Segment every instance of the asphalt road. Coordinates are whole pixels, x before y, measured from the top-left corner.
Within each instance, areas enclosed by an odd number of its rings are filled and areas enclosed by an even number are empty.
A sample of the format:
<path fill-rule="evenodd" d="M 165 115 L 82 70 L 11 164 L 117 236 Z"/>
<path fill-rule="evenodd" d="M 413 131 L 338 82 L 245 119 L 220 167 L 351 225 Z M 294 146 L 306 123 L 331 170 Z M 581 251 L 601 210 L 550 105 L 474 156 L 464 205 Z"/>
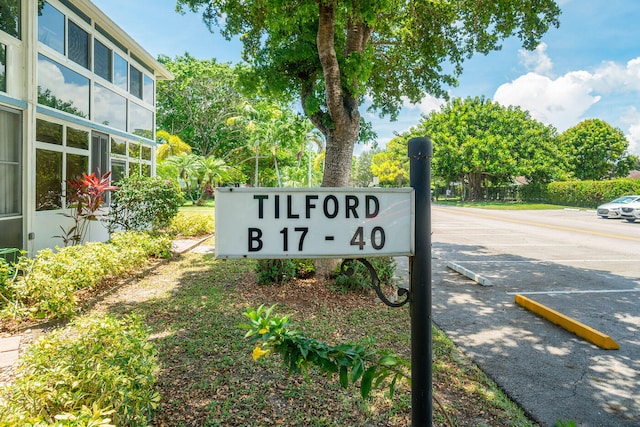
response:
<path fill-rule="evenodd" d="M 433 276 L 432 295 L 433 320 L 470 357 L 541 425 L 550 426 L 559 420 L 572 420 L 580 427 L 610 426 L 615 427 L 640 427 L 640 223 L 598 219 L 593 211 L 561 210 L 539 211 L 501 211 L 445 207 L 434 204 L 432 211 Z M 517 292 L 611 336 L 620 346 L 620 350 L 603 350 L 513 303 Z M 488 279 L 493 286 L 484 287 L 444 266 L 448 260 Z"/>

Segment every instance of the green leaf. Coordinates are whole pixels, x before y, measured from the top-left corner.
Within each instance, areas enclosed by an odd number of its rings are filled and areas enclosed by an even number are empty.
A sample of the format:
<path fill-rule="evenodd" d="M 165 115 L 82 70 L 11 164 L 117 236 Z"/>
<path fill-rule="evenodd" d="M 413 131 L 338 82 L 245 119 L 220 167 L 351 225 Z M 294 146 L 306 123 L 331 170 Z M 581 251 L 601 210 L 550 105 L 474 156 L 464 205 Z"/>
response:
<path fill-rule="evenodd" d="M 346 366 L 341 366 L 340 369 L 339 373 L 340 379 L 340 384 L 343 388 L 347 389 L 349 382 L 348 374 L 348 370 Z"/>
<path fill-rule="evenodd" d="M 353 367 L 351 373 L 351 381 L 354 383 L 359 379 L 362 374 L 364 370 L 364 365 L 362 360 L 358 360 L 354 366 Z"/>
<path fill-rule="evenodd" d="M 376 372 L 377 366 L 371 366 L 366 370 L 362 376 L 362 379 L 360 384 L 360 388 L 361 396 L 366 399 L 369 395 L 371 390 L 372 382 Z"/>

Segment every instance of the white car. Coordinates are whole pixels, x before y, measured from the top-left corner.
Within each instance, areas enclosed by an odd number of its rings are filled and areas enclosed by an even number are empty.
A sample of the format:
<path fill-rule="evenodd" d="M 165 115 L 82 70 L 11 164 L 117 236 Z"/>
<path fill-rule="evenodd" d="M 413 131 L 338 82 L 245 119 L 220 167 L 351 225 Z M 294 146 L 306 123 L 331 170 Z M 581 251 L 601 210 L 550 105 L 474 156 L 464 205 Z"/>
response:
<path fill-rule="evenodd" d="M 636 202 L 629 203 L 620 208 L 621 210 L 621 217 L 626 220 L 633 223 L 636 219 L 640 219 L 640 201 L 634 201 Z"/>
<path fill-rule="evenodd" d="M 606 219 L 611 218 L 621 218 L 621 208 L 629 203 L 633 203 L 640 202 L 640 195 L 627 195 L 616 199 L 608 203 L 601 205 L 597 207 L 597 215 L 601 217 Z"/>

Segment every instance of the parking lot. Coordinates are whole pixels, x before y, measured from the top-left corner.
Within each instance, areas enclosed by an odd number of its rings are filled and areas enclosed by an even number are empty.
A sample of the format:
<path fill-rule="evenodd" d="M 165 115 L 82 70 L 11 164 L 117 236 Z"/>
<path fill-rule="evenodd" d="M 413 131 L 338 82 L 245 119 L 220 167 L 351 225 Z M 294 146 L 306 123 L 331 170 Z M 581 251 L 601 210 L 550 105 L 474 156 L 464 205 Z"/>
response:
<path fill-rule="evenodd" d="M 498 211 L 434 206 L 432 210 L 433 276 L 433 319 L 467 354 L 537 421 L 544 425 L 552 425 L 558 420 L 573 420 L 580 426 L 640 426 L 640 240 L 640 223 L 599 219 L 593 211 L 564 210 L 542 211 Z M 514 304 L 514 295 L 520 293 L 530 298 L 610 336 L 620 345 L 620 350 L 604 350 Z M 492 286 L 485 287 L 447 268 L 445 262 L 453 262 L 487 279 Z"/>

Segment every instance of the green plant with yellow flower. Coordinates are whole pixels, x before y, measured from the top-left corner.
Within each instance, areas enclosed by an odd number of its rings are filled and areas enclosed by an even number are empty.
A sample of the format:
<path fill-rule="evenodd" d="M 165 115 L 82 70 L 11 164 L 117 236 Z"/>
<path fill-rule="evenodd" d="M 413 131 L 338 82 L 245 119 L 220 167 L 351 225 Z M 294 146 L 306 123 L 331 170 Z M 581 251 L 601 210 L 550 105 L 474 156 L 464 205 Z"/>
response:
<path fill-rule="evenodd" d="M 275 305 L 267 308 L 262 305 L 256 310 L 250 307 L 243 314 L 250 322 L 238 326 L 249 331 L 244 336 L 256 344 L 251 356 L 256 360 L 271 353 L 279 353 L 283 358 L 283 362 L 288 368 L 290 373 L 301 373 L 306 374 L 310 366 L 315 366 L 328 376 L 338 374 L 341 387 L 347 388 L 350 383 L 359 383 L 360 392 L 363 398 L 367 398 L 373 388 L 377 388 L 387 380 L 389 384 L 389 394 L 392 398 L 398 380 L 407 379 L 410 383 L 410 362 L 393 353 L 373 349 L 368 345 L 360 345 L 345 343 L 334 346 L 320 342 L 305 336 L 296 330 L 290 330 L 291 323 L 288 316 L 279 317 L 273 314 Z"/>

